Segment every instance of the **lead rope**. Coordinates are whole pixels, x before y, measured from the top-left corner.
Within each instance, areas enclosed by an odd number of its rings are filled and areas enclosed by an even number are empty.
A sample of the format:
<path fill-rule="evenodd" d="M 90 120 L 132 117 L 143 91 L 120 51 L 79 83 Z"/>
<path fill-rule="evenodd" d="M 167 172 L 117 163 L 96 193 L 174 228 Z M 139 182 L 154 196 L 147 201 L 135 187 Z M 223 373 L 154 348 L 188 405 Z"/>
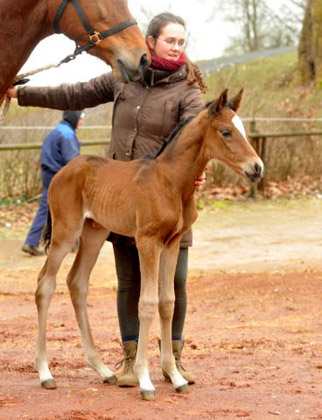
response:
<path fill-rule="evenodd" d="M 76 58 L 76 49 L 73 54 L 67 55 L 64 59 L 57 63 L 51 64 L 45 66 L 32 71 L 17 75 L 14 80 L 13 86 L 25 84 L 29 81 L 28 77 L 43 71 L 53 68 L 57 68 L 61 65 L 70 61 Z M 9 110 L 10 106 L 11 99 L 6 95 L 0 102 L 0 126 L 4 124 L 5 118 Z"/>

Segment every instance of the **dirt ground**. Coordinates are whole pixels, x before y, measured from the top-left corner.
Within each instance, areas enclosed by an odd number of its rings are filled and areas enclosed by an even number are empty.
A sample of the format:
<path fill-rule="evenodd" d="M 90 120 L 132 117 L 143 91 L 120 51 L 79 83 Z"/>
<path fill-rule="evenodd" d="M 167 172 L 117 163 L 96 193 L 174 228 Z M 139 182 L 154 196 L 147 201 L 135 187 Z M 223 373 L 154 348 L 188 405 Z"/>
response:
<path fill-rule="evenodd" d="M 101 383 L 96 373 L 86 367 L 80 338 L 64 279 L 74 257 L 71 253 L 66 259 L 59 274 L 57 290 L 50 309 L 48 323 L 48 352 L 52 371 L 58 384 L 57 390 L 45 390 L 40 387 L 33 363 L 37 326 L 34 293 L 37 275 L 44 261 L 44 257 L 29 257 L 20 250 L 28 225 L 18 232 L 10 226 L 0 228 L 0 420 L 25 420 L 202 419 L 235 420 L 241 418 L 256 420 L 267 420 L 271 419 L 296 420 L 322 419 L 322 264 L 322 200 L 296 201 L 219 204 L 210 211 L 202 211 L 194 229 L 194 246 L 190 251 L 190 266 L 188 284 L 189 303 L 185 331 L 184 365 L 199 377 L 189 394 L 181 395 L 175 393 L 173 387 L 162 379 L 157 341 L 159 326 L 157 316 L 153 324 L 149 349 L 151 376 L 156 388 L 156 400 L 149 402 L 142 401 L 138 389 L 123 389 Z M 105 244 L 92 276 L 89 300 L 89 315 L 96 344 L 106 364 L 112 369 L 122 357 L 119 341 L 115 299 L 116 287 L 113 259 L 110 244 Z"/>

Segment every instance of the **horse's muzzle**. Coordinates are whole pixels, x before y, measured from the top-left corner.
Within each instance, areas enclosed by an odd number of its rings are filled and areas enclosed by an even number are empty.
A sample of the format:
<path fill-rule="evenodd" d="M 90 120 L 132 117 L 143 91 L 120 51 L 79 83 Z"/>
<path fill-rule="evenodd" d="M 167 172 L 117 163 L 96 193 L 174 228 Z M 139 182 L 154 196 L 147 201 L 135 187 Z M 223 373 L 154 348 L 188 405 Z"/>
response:
<path fill-rule="evenodd" d="M 259 180 L 263 177 L 264 173 L 264 166 L 261 161 L 261 163 L 255 162 L 252 169 L 253 169 L 251 173 L 250 171 L 245 171 L 246 176 L 253 182 L 255 182 Z"/>
<path fill-rule="evenodd" d="M 137 68 L 135 68 L 135 69 L 128 64 L 126 60 L 119 58 L 116 60 L 117 66 L 123 82 L 127 83 L 130 81 L 138 81 L 143 80 L 144 73 L 147 68 L 149 65 L 149 61 L 148 57 L 146 53 L 144 53 L 141 57 L 140 62 Z"/>

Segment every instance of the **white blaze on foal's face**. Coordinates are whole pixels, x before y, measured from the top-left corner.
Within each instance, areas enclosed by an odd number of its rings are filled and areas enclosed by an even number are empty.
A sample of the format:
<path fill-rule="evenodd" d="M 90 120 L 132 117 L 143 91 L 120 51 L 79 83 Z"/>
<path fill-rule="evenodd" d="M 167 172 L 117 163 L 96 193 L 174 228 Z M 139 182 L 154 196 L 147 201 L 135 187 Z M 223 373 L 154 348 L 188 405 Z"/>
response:
<path fill-rule="evenodd" d="M 240 132 L 247 142 L 248 142 L 246 132 L 243 124 L 241 119 L 236 115 L 232 118 L 232 121 L 234 125 Z"/>

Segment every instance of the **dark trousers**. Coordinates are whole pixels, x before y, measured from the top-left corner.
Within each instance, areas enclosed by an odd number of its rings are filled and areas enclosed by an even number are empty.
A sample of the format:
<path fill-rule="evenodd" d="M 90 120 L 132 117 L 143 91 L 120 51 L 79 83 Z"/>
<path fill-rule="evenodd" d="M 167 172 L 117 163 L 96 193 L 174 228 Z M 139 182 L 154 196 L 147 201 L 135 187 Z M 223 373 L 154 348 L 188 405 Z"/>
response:
<path fill-rule="evenodd" d="M 47 219 L 48 207 L 47 199 L 48 191 L 49 186 L 52 179 L 55 174 L 44 170 L 42 170 L 42 195 L 41 200 L 39 204 L 39 207 L 35 216 L 32 224 L 26 239 L 25 243 L 32 246 L 38 247 L 40 241 L 42 230 L 45 224 Z"/>
<path fill-rule="evenodd" d="M 138 251 L 135 245 L 131 246 L 117 243 L 113 244 L 116 268 L 118 280 L 117 303 L 117 309 L 122 340 L 123 342 L 138 339 L 139 333 L 138 305 L 140 293 L 140 282 L 141 280 Z M 181 341 L 185 319 L 187 304 L 186 286 L 188 255 L 188 248 L 180 249 L 176 270 L 174 283 L 175 287 L 175 303 L 173 320 L 172 325 L 172 339 Z"/>

